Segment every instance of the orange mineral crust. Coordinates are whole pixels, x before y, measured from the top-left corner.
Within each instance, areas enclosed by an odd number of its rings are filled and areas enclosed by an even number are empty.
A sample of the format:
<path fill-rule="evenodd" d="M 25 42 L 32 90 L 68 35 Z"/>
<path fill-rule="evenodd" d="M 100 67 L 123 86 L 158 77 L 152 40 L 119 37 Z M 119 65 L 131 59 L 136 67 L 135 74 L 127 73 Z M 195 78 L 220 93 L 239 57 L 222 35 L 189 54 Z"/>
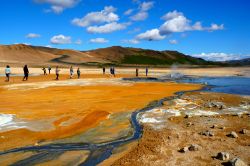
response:
<path fill-rule="evenodd" d="M 0 131 L 0 150 L 7 150 L 7 149 L 30 145 L 45 141 L 52 141 L 57 139 L 66 138 L 82 133 L 89 129 L 93 128 L 105 120 L 107 120 L 110 114 L 122 112 L 131 112 L 144 107 L 151 101 L 161 99 L 161 98 L 173 95 L 176 91 L 184 91 L 200 89 L 200 85 L 169 83 L 131 83 L 127 85 L 120 84 L 112 85 L 72 86 L 46 87 L 48 88 L 20 90 L 19 89 L 11 90 L 0 86 L 0 114 L 13 114 L 20 121 L 29 122 L 26 128 L 18 128 Z M 123 125 L 123 127 L 127 127 L 127 125 Z M 38 122 L 38 129 L 36 126 Z"/>

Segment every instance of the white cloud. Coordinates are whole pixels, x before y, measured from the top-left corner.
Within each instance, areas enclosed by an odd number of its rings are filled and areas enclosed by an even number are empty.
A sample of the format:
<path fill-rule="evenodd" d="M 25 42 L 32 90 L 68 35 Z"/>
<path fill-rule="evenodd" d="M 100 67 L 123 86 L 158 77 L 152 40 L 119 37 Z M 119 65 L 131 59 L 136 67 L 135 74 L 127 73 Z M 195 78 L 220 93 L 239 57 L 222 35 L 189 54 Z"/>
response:
<path fill-rule="evenodd" d="M 132 39 L 128 40 L 122 40 L 123 43 L 133 44 L 137 44 L 141 43 L 137 40 L 135 39 Z"/>
<path fill-rule="evenodd" d="M 109 41 L 103 38 L 97 38 L 93 39 L 90 39 L 90 43 L 108 43 Z"/>
<path fill-rule="evenodd" d="M 124 15 L 129 15 L 135 10 L 132 9 L 128 9 L 128 10 L 124 12 Z"/>
<path fill-rule="evenodd" d="M 28 34 L 24 37 L 29 38 L 38 38 L 42 36 L 40 34 L 30 33 Z"/>
<path fill-rule="evenodd" d="M 173 44 L 178 44 L 178 41 L 174 39 L 168 41 L 170 42 L 168 43 Z"/>
<path fill-rule="evenodd" d="M 154 2 L 150 1 L 151 2 L 145 2 L 141 3 L 140 8 L 141 11 L 147 11 L 151 9 L 154 5 Z"/>
<path fill-rule="evenodd" d="M 79 39 L 75 41 L 75 44 L 80 45 L 82 44 L 82 41 Z"/>
<path fill-rule="evenodd" d="M 136 36 L 136 39 L 141 40 L 147 40 L 151 41 L 156 40 L 162 40 L 167 36 L 161 35 L 160 34 L 158 29 L 151 29 L 153 30 L 149 30 Z"/>
<path fill-rule="evenodd" d="M 51 45 L 47 45 L 44 47 L 52 48 L 52 46 Z"/>
<path fill-rule="evenodd" d="M 142 21 L 146 19 L 147 19 L 148 15 L 148 13 L 143 11 L 141 11 L 136 14 L 130 17 L 131 20 L 134 21 Z"/>
<path fill-rule="evenodd" d="M 112 6 L 106 6 L 104 9 L 104 10 L 97 12 L 93 12 L 89 13 L 82 18 L 76 18 L 72 20 L 72 24 L 82 27 L 86 27 L 95 24 L 108 23 L 117 21 L 119 20 L 119 16 L 113 12 L 117 9 Z"/>
<path fill-rule="evenodd" d="M 139 10 L 136 14 L 130 17 L 131 20 L 134 21 L 142 21 L 147 19 L 148 17 L 148 10 L 149 10 L 154 6 L 154 2 L 150 1 L 151 2 L 146 2 L 140 3 Z"/>
<path fill-rule="evenodd" d="M 162 19 L 166 21 L 167 20 L 169 20 L 175 18 L 179 16 L 183 16 L 183 13 L 179 12 L 175 10 L 172 12 L 170 12 L 166 13 L 163 17 L 162 15 Z"/>
<path fill-rule="evenodd" d="M 113 23 L 109 23 L 101 26 L 91 26 L 87 28 L 87 32 L 92 33 L 109 33 L 120 30 L 126 29 L 127 26 L 131 24 L 129 23 L 122 23 L 122 24 L 115 22 L 111 22 Z"/>
<path fill-rule="evenodd" d="M 53 12 L 58 14 L 62 12 L 63 12 L 63 10 L 67 8 L 71 8 L 78 4 L 81 1 L 79 0 L 33 0 L 37 3 L 46 3 L 51 5 L 51 9 L 46 11 L 53 11 Z"/>
<path fill-rule="evenodd" d="M 222 61 L 237 60 L 244 58 L 246 58 L 250 57 L 250 55 L 243 55 L 237 54 L 239 55 L 234 54 L 220 53 L 202 53 L 200 54 L 195 54 L 191 56 L 195 57 L 200 58 L 211 61 Z"/>
<path fill-rule="evenodd" d="M 70 44 L 71 42 L 71 37 L 69 36 L 65 36 L 61 34 L 62 35 L 53 36 L 50 40 L 51 43 L 54 44 Z"/>
<path fill-rule="evenodd" d="M 194 31 L 202 31 L 206 30 L 209 31 L 222 30 L 224 29 L 224 25 L 211 24 L 211 27 L 203 27 L 201 22 L 196 22 L 195 24 L 191 25 L 191 20 L 187 19 L 184 15 L 184 14 L 175 10 L 166 14 L 161 18 L 165 20 L 165 22 L 159 29 L 161 34 L 163 34 L 163 35 L 177 32 Z"/>

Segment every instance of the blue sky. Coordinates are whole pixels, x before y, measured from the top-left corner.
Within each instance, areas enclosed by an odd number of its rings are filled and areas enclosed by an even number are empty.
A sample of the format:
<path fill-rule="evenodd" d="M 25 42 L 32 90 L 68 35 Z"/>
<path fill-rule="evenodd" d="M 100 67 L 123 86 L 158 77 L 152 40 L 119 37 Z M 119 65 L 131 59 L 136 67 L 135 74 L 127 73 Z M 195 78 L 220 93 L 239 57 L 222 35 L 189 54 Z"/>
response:
<path fill-rule="evenodd" d="M 139 0 L 2 0 L 0 7 L 0 44 L 7 44 L 24 43 L 34 45 L 82 50 L 87 50 L 117 45 L 129 47 L 136 47 L 159 50 L 176 50 L 183 53 L 211 60 L 225 60 L 249 57 L 250 53 L 250 0 L 151 0 L 147 1 Z"/>

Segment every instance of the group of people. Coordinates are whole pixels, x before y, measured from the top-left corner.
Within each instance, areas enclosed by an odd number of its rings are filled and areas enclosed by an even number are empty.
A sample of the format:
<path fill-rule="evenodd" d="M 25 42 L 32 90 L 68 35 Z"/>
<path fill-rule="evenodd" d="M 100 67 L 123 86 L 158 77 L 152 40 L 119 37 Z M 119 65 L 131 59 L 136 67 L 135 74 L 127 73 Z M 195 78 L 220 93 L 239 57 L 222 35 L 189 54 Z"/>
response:
<path fill-rule="evenodd" d="M 23 81 L 27 81 L 29 76 L 29 70 L 27 65 L 24 65 L 23 70 L 24 74 Z M 7 65 L 5 69 L 6 78 L 6 82 L 9 82 L 10 78 L 11 70 L 9 65 Z M 56 76 L 56 80 L 59 80 L 59 76 L 60 70 L 58 66 L 56 66 L 55 71 Z M 110 67 L 110 74 L 115 77 L 115 67 Z M 70 68 L 70 79 L 72 79 L 74 74 L 74 70 L 72 66 Z M 80 78 L 81 74 L 80 68 L 78 66 L 76 73 L 77 73 L 77 77 L 78 79 Z M 42 68 L 42 69 L 44 73 L 44 75 L 47 75 L 47 71 L 45 67 Z M 139 75 L 139 70 L 140 69 L 136 68 L 136 77 L 140 76 Z M 50 74 L 52 69 L 49 65 L 48 68 L 48 73 Z M 147 66 L 145 70 L 146 76 L 148 76 L 148 68 Z M 104 67 L 102 69 L 104 75 L 106 71 L 106 68 Z"/>

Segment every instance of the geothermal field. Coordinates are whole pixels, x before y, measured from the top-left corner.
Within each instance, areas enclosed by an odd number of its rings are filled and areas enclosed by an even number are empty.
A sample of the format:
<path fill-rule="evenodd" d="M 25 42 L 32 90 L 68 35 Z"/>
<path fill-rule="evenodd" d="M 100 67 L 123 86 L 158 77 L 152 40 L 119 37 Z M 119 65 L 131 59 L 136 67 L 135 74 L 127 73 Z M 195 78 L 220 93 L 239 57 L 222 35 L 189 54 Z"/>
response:
<path fill-rule="evenodd" d="M 76 75 L 69 80 L 69 68 L 61 68 L 60 80 L 55 80 L 54 67 L 50 75 L 43 75 L 41 68 L 30 68 L 30 76 L 28 81 L 22 81 L 22 68 L 12 68 L 13 73 L 9 82 L 5 82 L 5 77 L 1 77 L 0 92 L 0 165 L 217 165 L 225 163 L 237 162 L 250 163 L 250 116 L 249 79 L 250 68 L 222 68 L 196 69 L 179 68 L 159 69 L 149 68 L 149 76 L 145 77 L 145 68 L 139 68 L 139 77 L 135 77 L 135 68 L 116 68 L 117 73 L 115 77 L 108 73 L 102 74 L 102 68 L 81 68 L 81 78 L 77 79 Z"/>

